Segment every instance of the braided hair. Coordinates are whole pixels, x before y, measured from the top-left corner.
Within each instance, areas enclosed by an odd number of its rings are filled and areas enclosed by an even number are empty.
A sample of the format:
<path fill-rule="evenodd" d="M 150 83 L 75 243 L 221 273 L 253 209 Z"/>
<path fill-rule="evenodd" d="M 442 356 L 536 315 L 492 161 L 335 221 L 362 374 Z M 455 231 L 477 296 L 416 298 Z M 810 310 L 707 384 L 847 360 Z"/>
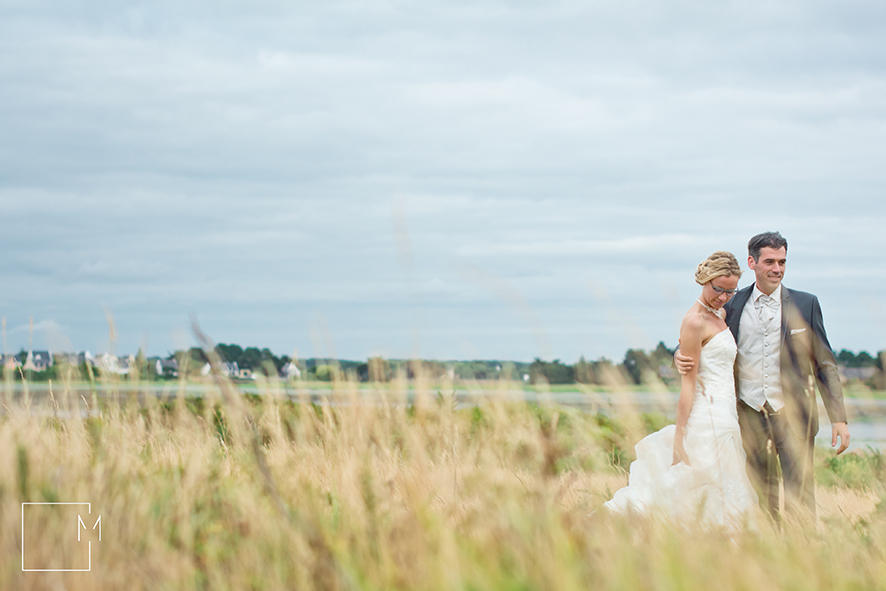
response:
<path fill-rule="evenodd" d="M 700 285 L 704 285 L 717 277 L 724 276 L 741 276 L 742 271 L 736 258 L 732 253 L 724 251 L 716 251 L 698 265 L 695 274 L 695 280 Z"/>

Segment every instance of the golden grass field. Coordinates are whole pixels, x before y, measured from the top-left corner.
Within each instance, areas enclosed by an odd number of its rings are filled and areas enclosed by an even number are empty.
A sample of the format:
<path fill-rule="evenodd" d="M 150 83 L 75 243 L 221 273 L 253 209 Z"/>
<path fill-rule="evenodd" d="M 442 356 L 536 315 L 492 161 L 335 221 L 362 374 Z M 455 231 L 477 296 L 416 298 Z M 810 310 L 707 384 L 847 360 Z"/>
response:
<path fill-rule="evenodd" d="M 0 424 L 0 588 L 20 590 L 336 589 L 581 590 L 628 589 L 863 590 L 886 589 L 886 460 L 875 451 L 836 458 L 827 450 L 817 450 L 818 523 L 771 528 L 763 517 L 755 530 L 736 533 L 608 516 L 600 505 L 625 482 L 633 442 L 663 424 L 663 419 L 634 414 L 611 419 L 575 410 L 505 401 L 493 391 L 475 408 L 456 408 L 452 401 L 417 383 L 414 404 L 406 404 L 406 381 L 380 385 L 372 397 L 345 382 L 335 386 L 345 399 L 332 407 L 284 399 L 269 385 L 263 396 L 244 397 L 233 385 L 220 380 L 217 394 L 186 402 L 183 397 L 127 404 L 72 399 L 58 386 L 54 403 L 28 408 L 8 399 Z M 93 543 L 91 572 L 22 572 L 22 502 L 92 502 L 91 520 L 102 515 L 102 540 L 93 529 L 82 533 Z M 29 521 L 25 546 L 29 566 L 82 558 L 82 543 L 76 540 L 76 524 L 47 509 Z M 76 409 L 93 411 L 86 419 Z"/>

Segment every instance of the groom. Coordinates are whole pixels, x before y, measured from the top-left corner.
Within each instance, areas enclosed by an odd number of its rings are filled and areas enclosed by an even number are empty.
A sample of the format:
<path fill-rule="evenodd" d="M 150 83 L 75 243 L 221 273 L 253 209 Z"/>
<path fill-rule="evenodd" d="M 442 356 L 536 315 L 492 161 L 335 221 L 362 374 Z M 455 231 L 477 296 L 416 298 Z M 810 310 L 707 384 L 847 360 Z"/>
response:
<path fill-rule="evenodd" d="M 738 351 L 735 364 L 735 376 L 739 422 L 750 476 L 758 491 L 761 505 L 777 520 L 779 516 L 779 494 L 778 471 L 780 467 L 784 483 L 786 510 L 793 515 L 802 507 L 814 515 L 813 466 L 814 439 L 819 427 L 815 388 L 816 383 L 832 426 L 832 448 L 840 439 L 839 455 L 848 447 L 850 439 L 837 365 L 826 335 L 818 298 L 811 294 L 786 288 L 782 284 L 786 264 L 787 242 L 777 231 L 753 236 L 748 243 L 748 265 L 755 275 L 755 284 L 741 290 L 725 305 L 727 325 L 736 340 Z M 695 361 L 677 351 L 675 361 L 681 373 L 687 373 Z"/>

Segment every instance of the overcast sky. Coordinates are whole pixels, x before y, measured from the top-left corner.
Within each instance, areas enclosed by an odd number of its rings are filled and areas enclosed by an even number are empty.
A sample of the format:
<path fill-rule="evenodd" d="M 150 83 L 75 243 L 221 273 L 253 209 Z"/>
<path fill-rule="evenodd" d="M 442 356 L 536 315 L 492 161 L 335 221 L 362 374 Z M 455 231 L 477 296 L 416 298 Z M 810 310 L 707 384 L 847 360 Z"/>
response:
<path fill-rule="evenodd" d="M 779 229 L 790 243 L 786 286 L 819 294 L 833 348 L 886 350 L 886 4 L 881 1 L 605 1 L 143 2 L 2 1 L 0 9 L 0 311 L 7 321 L 7 351 L 28 347 L 29 317 L 34 317 L 34 348 L 104 351 L 110 347 L 106 309 L 116 321 L 117 352 L 161 354 L 192 344 L 190 314 L 214 340 L 301 356 L 546 359 L 621 358 L 626 348 L 675 344 L 680 320 L 700 290 L 692 280 L 695 265 L 716 249 L 732 250 L 744 263 L 749 236 Z"/>

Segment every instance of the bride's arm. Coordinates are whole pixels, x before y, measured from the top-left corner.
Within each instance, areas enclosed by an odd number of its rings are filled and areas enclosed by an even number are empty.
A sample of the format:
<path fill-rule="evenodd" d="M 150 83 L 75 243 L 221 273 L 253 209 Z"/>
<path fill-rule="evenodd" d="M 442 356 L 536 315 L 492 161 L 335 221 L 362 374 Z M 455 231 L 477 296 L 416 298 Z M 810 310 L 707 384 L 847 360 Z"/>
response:
<path fill-rule="evenodd" d="M 689 465 L 689 459 L 683 447 L 686 425 L 693 403 L 698 367 L 695 363 L 689 371 L 681 376 L 681 390 L 677 406 L 676 427 L 673 456 L 673 465 L 682 461 Z M 700 359 L 702 343 L 704 323 L 700 316 L 695 314 L 691 314 L 685 318 L 681 327 L 681 351 L 686 355 L 694 359 Z"/>

